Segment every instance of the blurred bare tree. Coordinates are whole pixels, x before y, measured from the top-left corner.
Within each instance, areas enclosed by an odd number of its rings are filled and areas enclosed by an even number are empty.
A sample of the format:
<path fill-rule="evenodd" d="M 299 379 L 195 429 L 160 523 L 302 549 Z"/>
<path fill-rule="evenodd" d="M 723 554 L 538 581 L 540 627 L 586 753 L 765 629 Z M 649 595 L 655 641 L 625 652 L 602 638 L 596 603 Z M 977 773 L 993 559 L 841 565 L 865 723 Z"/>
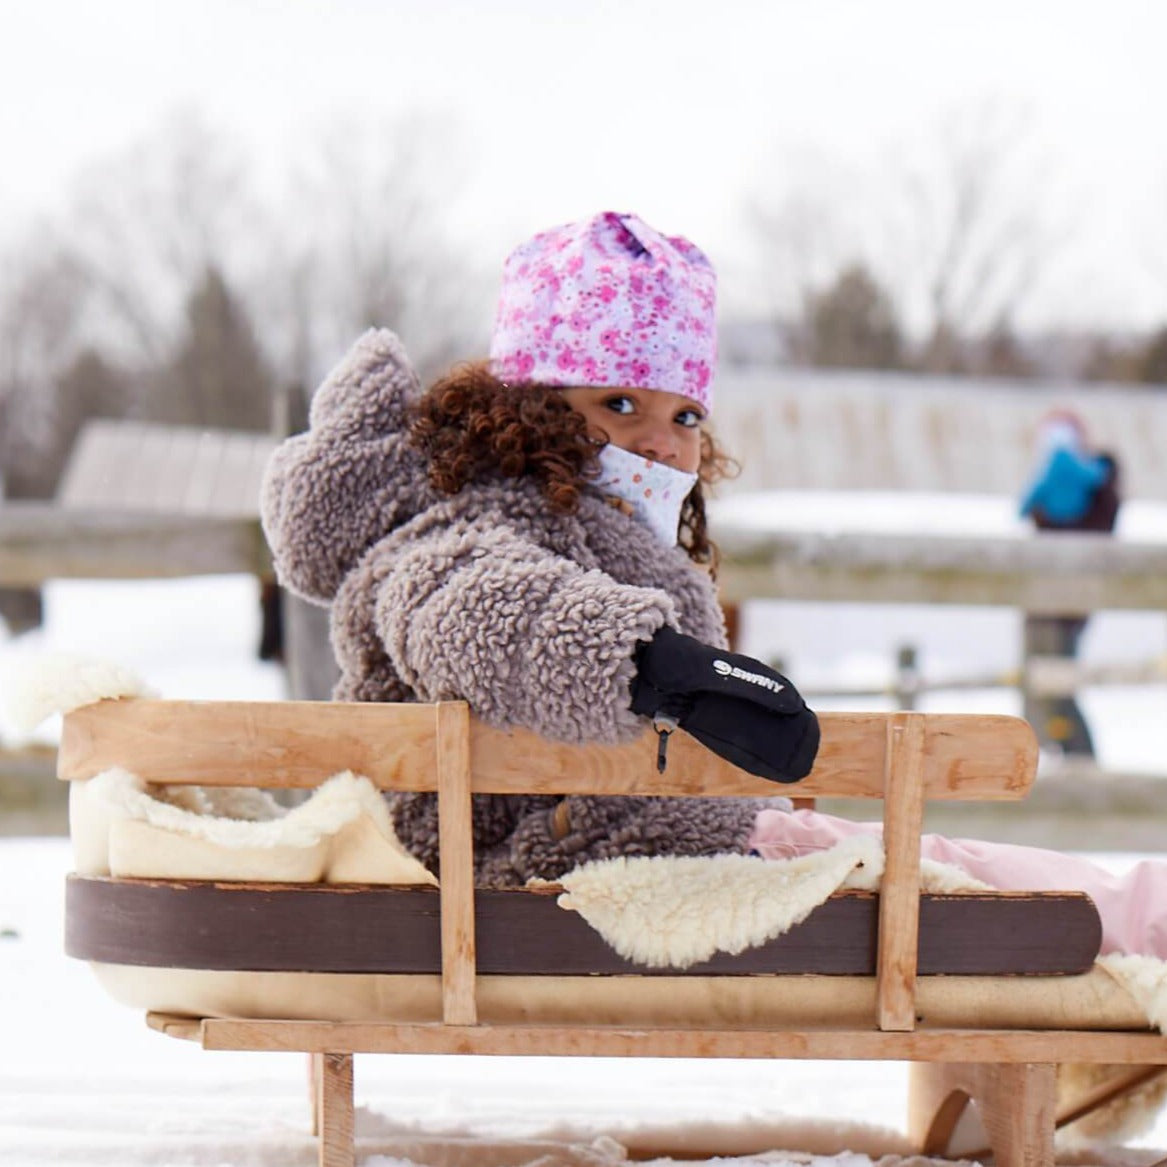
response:
<path fill-rule="evenodd" d="M 0 294 L 0 480 L 5 498 L 43 498 L 51 496 L 60 466 L 55 435 L 59 421 L 59 380 L 80 348 L 86 300 L 86 279 L 45 225 L 31 233 L 29 243 L 5 257 Z"/>
<path fill-rule="evenodd" d="M 254 194 L 246 153 L 240 144 L 193 112 L 182 112 L 167 119 L 157 131 L 130 148 L 90 167 L 81 175 L 65 228 L 76 263 L 85 273 L 92 295 L 92 319 L 103 348 L 125 357 L 131 364 L 166 363 L 182 340 L 185 305 L 208 271 L 217 271 L 230 286 L 244 288 L 257 284 L 261 259 L 275 243 L 271 217 Z"/>
<path fill-rule="evenodd" d="M 807 309 L 849 266 L 859 265 L 871 270 L 865 255 L 864 223 L 839 194 L 856 186 L 856 177 L 817 152 L 802 150 L 792 153 L 784 165 L 776 159 L 769 164 L 798 174 L 797 180 L 779 189 L 778 193 L 748 196 L 745 210 L 753 239 L 753 270 L 748 273 L 759 287 L 762 301 L 772 312 L 784 347 L 799 360 L 807 360 L 811 347 Z"/>
<path fill-rule="evenodd" d="M 454 359 L 473 355 L 480 296 L 473 269 L 457 246 L 449 225 L 466 186 L 468 150 L 455 123 L 443 117 L 416 114 L 387 123 L 364 123 L 353 119 L 332 127 L 299 163 L 290 192 L 290 222 L 283 248 L 274 256 L 271 285 L 278 290 L 264 310 L 265 330 L 276 339 L 279 366 L 288 383 L 313 387 L 358 333 L 371 326 L 388 326 L 400 335 L 423 378 L 437 374 Z"/>
<path fill-rule="evenodd" d="M 432 372 L 456 356 L 473 355 L 475 282 L 449 231 L 448 217 L 466 183 L 466 157 L 453 122 L 414 115 L 384 127 L 345 122 L 314 143 L 297 170 L 260 197 L 243 146 L 193 113 L 174 115 L 144 141 L 84 171 L 69 210 L 58 224 L 38 230 L 36 245 L 6 258 L 0 301 L 0 464 L 10 492 L 50 494 L 60 468 L 45 456 L 76 428 L 56 419 L 54 386 L 60 374 L 85 352 L 91 359 L 68 380 L 71 415 L 96 404 L 95 389 L 78 392 L 81 382 L 102 383 L 100 409 L 190 424 L 264 429 L 272 425 L 272 391 L 313 386 L 359 331 L 375 323 L 399 330 L 422 373 Z M 115 371 L 121 387 L 115 395 L 107 383 Z"/>
<path fill-rule="evenodd" d="M 861 248 L 856 223 L 838 197 L 838 191 L 850 181 L 847 174 L 817 154 L 801 151 L 792 158 L 787 169 L 798 172 L 797 183 L 789 185 L 775 195 L 749 197 L 746 208 L 755 238 L 761 282 L 773 303 L 793 309 L 809 291 L 825 283 Z"/>
<path fill-rule="evenodd" d="M 769 272 L 779 271 L 792 289 L 783 299 L 792 306 L 793 351 L 812 354 L 813 321 L 806 313 L 856 270 L 863 270 L 883 292 L 897 328 L 915 340 L 912 364 L 933 372 L 959 372 L 1004 367 L 1021 372 L 1021 354 L 1012 346 L 1015 320 L 1054 259 L 1059 237 L 1049 223 L 1046 204 L 1051 171 L 1035 149 L 1029 120 L 1021 109 L 995 100 L 954 108 L 925 130 L 917 141 L 886 150 L 880 162 L 865 170 L 817 164 L 805 171 L 789 166 L 798 176 L 772 197 L 753 200 L 757 263 Z"/>
<path fill-rule="evenodd" d="M 1031 124 L 1023 109 L 998 101 L 987 101 L 952 110 L 943 116 L 912 157 L 903 160 L 898 171 L 904 196 L 898 231 L 913 287 L 907 293 L 921 301 L 924 343 L 918 361 L 927 371 L 959 371 L 961 343 L 974 338 L 1011 335 L 1013 322 L 1051 261 L 1056 240 L 1045 206 L 1051 173 L 1034 148 Z"/>

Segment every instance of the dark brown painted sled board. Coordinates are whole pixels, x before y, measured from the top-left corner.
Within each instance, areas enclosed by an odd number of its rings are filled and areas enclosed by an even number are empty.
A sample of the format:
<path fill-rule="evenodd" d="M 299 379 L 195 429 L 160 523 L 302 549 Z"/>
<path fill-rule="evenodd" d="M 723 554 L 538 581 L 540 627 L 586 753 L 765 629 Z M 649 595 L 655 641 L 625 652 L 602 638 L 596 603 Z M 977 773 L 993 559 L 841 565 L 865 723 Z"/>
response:
<path fill-rule="evenodd" d="M 101 962 L 173 968 L 401 974 L 441 972 L 440 901 L 437 889 L 355 885 L 230 883 L 72 877 L 66 888 L 66 950 L 70 956 Z M 918 973 L 925 975 L 1046 975 L 1082 973 L 1091 967 L 1101 939 L 1101 922 L 1092 901 L 1083 893 L 1001 893 L 922 896 L 920 906 Z M 559 908 L 554 892 L 476 891 L 477 973 L 506 975 L 677 974 L 675 969 L 649 969 L 624 959 L 577 913 Z M 879 901 L 874 893 L 848 892 L 834 895 L 785 935 L 736 955 L 720 954 L 685 971 L 695 975 L 790 974 L 871 975 L 876 971 Z"/>

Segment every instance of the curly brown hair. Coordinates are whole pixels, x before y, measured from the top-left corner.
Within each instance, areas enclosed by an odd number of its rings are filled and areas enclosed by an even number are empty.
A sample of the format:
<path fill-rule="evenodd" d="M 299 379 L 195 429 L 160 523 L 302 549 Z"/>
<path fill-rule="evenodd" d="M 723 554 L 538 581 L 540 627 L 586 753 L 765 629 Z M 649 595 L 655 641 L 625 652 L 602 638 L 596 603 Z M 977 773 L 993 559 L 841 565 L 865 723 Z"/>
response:
<path fill-rule="evenodd" d="M 589 432 L 586 420 L 553 387 L 540 384 L 510 385 L 492 375 L 487 362 L 462 363 L 432 385 L 416 403 L 410 431 L 411 441 L 428 456 L 430 484 L 444 493 L 455 494 L 468 483 L 495 472 L 509 478 L 534 477 L 553 510 L 566 514 L 577 511 L 581 491 L 599 471 L 597 456 L 601 444 Z M 699 480 L 685 501 L 680 517 L 679 543 L 694 562 L 715 571 L 718 558 L 716 546 L 708 537 L 704 487 L 736 472 L 736 464 L 725 454 L 709 431 L 702 429 Z"/>

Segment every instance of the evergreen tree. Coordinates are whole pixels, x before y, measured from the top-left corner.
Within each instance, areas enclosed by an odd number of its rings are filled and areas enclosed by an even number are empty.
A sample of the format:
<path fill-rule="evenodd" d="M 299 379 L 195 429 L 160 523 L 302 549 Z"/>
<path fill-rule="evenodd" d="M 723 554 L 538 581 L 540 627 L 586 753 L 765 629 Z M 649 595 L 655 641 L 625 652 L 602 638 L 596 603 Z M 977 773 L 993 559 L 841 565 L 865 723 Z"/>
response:
<path fill-rule="evenodd" d="M 1153 334 L 1143 351 L 1139 360 L 1140 372 L 1139 379 L 1145 383 L 1167 384 L 1167 327 L 1163 327 Z"/>
<path fill-rule="evenodd" d="M 805 310 L 807 353 L 810 364 L 820 366 L 889 369 L 902 365 L 902 338 L 894 306 L 889 296 L 862 264 L 854 264 L 841 270 L 830 287 L 809 297 Z"/>
<path fill-rule="evenodd" d="M 148 411 L 158 419 L 177 423 L 250 430 L 267 430 L 271 424 L 272 377 L 245 310 L 216 266 L 209 266 L 190 294 L 186 308 L 186 326 L 178 351 L 163 378 L 160 399 Z"/>
<path fill-rule="evenodd" d="M 996 377 L 1026 378 L 1034 375 L 1034 364 L 1027 355 L 1007 318 L 1001 318 L 985 338 L 978 371 L 986 375 Z"/>

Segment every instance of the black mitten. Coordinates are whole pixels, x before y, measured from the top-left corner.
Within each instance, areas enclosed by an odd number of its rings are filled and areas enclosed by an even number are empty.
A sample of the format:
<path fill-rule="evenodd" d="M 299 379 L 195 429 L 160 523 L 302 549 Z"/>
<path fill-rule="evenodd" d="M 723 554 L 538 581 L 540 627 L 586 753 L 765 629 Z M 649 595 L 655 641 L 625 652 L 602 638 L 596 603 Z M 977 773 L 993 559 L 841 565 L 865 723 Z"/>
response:
<path fill-rule="evenodd" d="M 632 711 L 652 718 L 662 740 L 657 767 L 663 771 L 668 732 L 679 725 L 713 751 L 753 774 L 779 782 L 793 782 L 806 776 L 812 768 L 820 740 L 818 720 L 788 679 L 751 657 L 714 648 L 665 626 L 650 641 L 641 644 L 636 653 L 637 674 L 632 683 Z"/>

